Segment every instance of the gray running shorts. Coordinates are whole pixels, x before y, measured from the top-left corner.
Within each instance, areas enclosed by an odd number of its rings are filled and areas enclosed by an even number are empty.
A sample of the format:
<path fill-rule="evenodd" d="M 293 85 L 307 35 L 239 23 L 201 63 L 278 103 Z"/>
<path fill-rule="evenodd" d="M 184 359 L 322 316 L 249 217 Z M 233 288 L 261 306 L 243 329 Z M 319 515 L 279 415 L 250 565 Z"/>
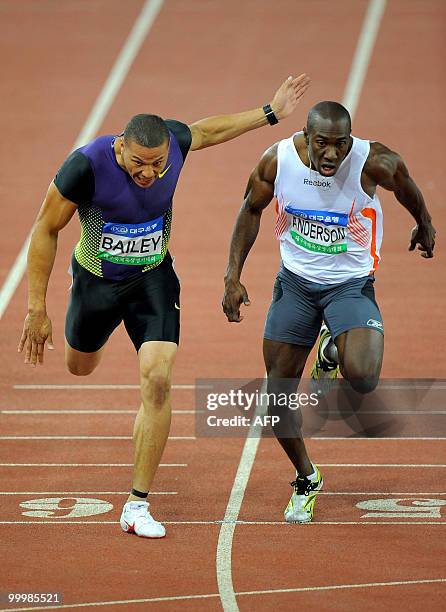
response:
<path fill-rule="evenodd" d="M 369 276 L 352 279 L 343 283 L 330 285 L 311 282 L 291 272 L 282 265 L 275 282 L 272 300 L 266 319 L 264 335 L 265 339 L 303 346 L 313 346 L 318 336 L 323 319 L 334 338 L 353 328 L 369 328 L 384 333 L 382 318 L 375 299 L 374 286 L 374 276 Z"/>

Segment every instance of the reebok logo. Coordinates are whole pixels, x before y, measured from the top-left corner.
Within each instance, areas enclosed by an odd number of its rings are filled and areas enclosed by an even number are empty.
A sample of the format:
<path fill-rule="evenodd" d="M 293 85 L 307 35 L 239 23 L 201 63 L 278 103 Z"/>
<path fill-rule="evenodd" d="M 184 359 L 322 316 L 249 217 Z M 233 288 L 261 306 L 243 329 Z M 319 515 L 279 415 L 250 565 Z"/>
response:
<path fill-rule="evenodd" d="M 326 189 L 327 189 L 331 188 L 332 184 L 332 182 L 328 181 L 315 180 L 303 179 L 304 186 L 305 185 L 320 187 Z"/>
<path fill-rule="evenodd" d="M 383 329 L 383 325 L 381 322 L 374 319 L 369 319 L 367 322 L 367 326 L 373 327 L 379 329 Z"/>

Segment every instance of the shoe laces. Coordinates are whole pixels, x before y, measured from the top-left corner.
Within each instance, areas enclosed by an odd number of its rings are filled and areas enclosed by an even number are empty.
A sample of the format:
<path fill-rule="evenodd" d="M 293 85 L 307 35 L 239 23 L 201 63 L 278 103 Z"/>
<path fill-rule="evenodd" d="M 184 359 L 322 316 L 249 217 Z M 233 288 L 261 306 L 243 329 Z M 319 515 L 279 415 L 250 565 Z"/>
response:
<path fill-rule="evenodd" d="M 304 476 L 298 477 L 293 481 L 289 484 L 293 487 L 296 494 L 308 496 L 311 492 L 317 485 L 317 483 L 314 483 L 310 480 Z"/>

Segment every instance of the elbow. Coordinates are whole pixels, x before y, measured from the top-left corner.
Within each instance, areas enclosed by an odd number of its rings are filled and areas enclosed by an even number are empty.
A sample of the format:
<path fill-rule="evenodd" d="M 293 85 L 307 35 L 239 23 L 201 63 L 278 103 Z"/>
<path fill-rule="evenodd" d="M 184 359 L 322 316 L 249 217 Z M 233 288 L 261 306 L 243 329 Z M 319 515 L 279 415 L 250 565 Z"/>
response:
<path fill-rule="evenodd" d="M 225 141 L 221 137 L 221 136 L 218 132 L 214 130 L 210 130 L 202 129 L 201 132 L 201 139 L 199 149 L 203 149 Z"/>
<path fill-rule="evenodd" d="M 253 205 L 252 201 L 248 198 L 244 200 L 242 205 L 241 212 L 244 215 L 248 218 L 254 221 L 259 221 L 261 217 L 263 210 Z"/>
<path fill-rule="evenodd" d="M 58 236 L 59 232 L 59 228 L 52 226 L 48 224 L 44 221 L 38 219 L 35 223 L 32 232 L 32 241 L 39 240 L 37 241 L 46 240 L 57 241 Z"/>
<path fill-rule="evenodd" d="M 227 140 L 225 131 L 218 126 L 206 120 L 203 120 L 191 126 L 192 142 L 191 150 L 199 150 L 221 143 Z"/>

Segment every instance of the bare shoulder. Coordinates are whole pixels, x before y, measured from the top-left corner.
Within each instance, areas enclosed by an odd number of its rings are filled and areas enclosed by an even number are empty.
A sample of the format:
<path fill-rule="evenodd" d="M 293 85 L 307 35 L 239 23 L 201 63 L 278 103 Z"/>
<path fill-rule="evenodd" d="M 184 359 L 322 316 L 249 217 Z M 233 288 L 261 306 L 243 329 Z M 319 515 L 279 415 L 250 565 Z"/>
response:
<path fill-rule="evenodd" d="M 402 161 L 401 156 L 380 142 L 371 142 L 369 155 L 364 166 L 364 172 L 371 177 L 379 178 L 384 174 L 389 174 L 394 175 Z"/>
<path fill-rule="evenodd" d="M 37 217 L 37 222 L 46 227 L 50 232 L 62 230 L 70 220 L 78 209 L 77 205 L 64 197 L 59 190 L 53 180 L 50 184 L 46 195 Z"/>
<path fill-rule="evenodd" d="M 386 189 L 394 191 L 397 186 L 400 182 L 408 177 L 408 171 L 402 158 L 400 155 L 383 144 L 378 142 L 372 142 L 370 148 L 370 152 L 363 169 L 362 184 L 366 183 L 371 187 L 378 185 Z"/>
<path fill-rule="evenodd" d="M 276 177 L 277 171 L 277 158 L 278 142 L 276 142 L 267 149 L 263 154 L 257 166 L 258 176 L 260 179 L 270 183 L 274 183 Z"/>
<path fill-rule="evenodd" d="M 251 212 L 257 214 L 263 210 L 270 202 L 274 194 L 274 187 L 277 171 L 277 151 L 278 143 L 275 143 L 266 150 L 261 157 L 260 160 L 251 173 L 245 193 L 244 202 L 244 207 Z"/>

